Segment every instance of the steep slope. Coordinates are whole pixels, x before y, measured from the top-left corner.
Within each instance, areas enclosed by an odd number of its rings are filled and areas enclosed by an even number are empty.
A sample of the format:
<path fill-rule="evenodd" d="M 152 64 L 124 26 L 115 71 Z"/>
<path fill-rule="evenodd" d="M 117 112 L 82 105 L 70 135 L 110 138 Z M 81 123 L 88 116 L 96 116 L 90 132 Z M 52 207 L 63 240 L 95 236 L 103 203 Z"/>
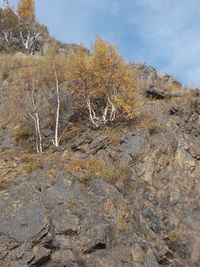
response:
<path fill-rule="evenodd" d="M 6 32 L 0 32 L 0 51 L 5 53 L 0 59 L 0 211 L 0 267 L 66 267 L 165 267 L 200 267 L 200 91 L 183 89 L 180 83 L 168 75 L 161 75 L 154 69 L 143 64 L 126 64 L 113 46 L 99 38 L 98 53 L 88 50 L 81 46 L 73 44 L 62 44 L 50 38 L 44 27 L 47 39 L 42 44 L 44 56 L 28 56 L 20 43 L 20 36 L 10 35 L 19 44 L 5 41 Z M 34 131 L 34 116 L 38 111 L 40 118 L 40 130 L 43 143 L 43 153 L 36 154 L 37 136 Z M 58 101 L 60 105 L 59 130 L 60 144 L 57 148 L 53 146 L 52 141 L 55 135 L 55 113 Z M 93 109 L 90 102 L 81 102 L 87 95 L 78 93 L 89 86 L 93 102 Z M 73 79 L 75 91 L 70 91 L 70 83 L 66 76 L 67 70 L 74 67 Z M 116 120 L 106 119 L 95 127 L 90 118 L 97 119 L 101 118 L 116 117 Z M 109 97 L 109 93 L 118 104 L 118 111 Z M 117 95 L 112 94 L 115 86 L 121 92 Z M 58 81 L 59 102 L 55 96 Z M 77 52 L 77 56 L 73 59 L 67 56 Z M 110 91 L 102 90 L 105 85 L 110 86 Z M 122 81 L 126 82 L 129 90 L 123 86 Z M 124 72 L 112 72 L 116 68 Z M 128 110 L 126 114 L 135 116 L 121 116 Z M 95 67 L 96 76 L 92 75 Z M 23 37 L 28 38 L 28 32 Z M 94 61 L 90 60 L 92 53 Z"/>
<path fill-rule="evenodd" d="M 25 152 L 24 146 L 12 139 L 9 126 L 1 130 L 1 218 L 0 231 L 1 267 L 14 266 L 61 266 L 114 267 L 118 266 L 151 267 L 167 266 L 172 267 L 195 267 L 200 266 L 200 163 L 200 98 L 198 90 L 177 98 L 163 99 L 146 98 L 146 95 L 140 96 L 146 99 L 140 114 L 148 114 L 144 119 L 129 125 L 118 124 L 95 130 L 91 129 L 85 124 L 70 123 L 65 137 L 60 148 L 56 150 L 50 150 L 41 156 Z M 5 86 L 1 93 L 1 108 L 3 109 L 5 93 Z"/>

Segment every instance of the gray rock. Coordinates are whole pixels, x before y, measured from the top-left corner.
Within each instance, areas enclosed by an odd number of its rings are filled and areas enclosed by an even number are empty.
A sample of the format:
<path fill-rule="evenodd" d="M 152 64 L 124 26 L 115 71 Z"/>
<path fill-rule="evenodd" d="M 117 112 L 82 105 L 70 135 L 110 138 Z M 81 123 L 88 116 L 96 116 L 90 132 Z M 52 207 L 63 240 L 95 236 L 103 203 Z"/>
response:
<path fill-rule="evenodd" d="M 145 138 L 143 136 L 139 136 L 129 135 L 131 136 L 127 136 L 127 138 L 125 138 L 123 143 L 120 145 L 119 150 L 119 155 L 122 159 L 122 160 L 127 162 L 127 163 L 136 158 L 142 153 L 142 149 L 146 142 Z"/>
<path fill-rule="evenodd" d="M 157 99 L 162 99 L 166 98 L 166 95 L 163 91 L 158 89 L 159 88 L 153 87 L 149 87 L 146 91 L 147 96 L 151 96 Z"/>
<path fill-rule="evenodd" d="M 34 254 L 34 259 L 31 261 L 30 266 L 40 266 L 44 263 L 48 261 L 50 258 L 51 251 L 50 250 L 45 248 L 46 247 L 42 247 L 38 246 L 40 247 L 35 247 L 33 248 Z"/>
<path fill-rule="evenodd" d="M 146 266 L 149 267 L 159 267 L 159 265 L 151 249 L 149 248 L 147 252 L 146 259 Z"/>

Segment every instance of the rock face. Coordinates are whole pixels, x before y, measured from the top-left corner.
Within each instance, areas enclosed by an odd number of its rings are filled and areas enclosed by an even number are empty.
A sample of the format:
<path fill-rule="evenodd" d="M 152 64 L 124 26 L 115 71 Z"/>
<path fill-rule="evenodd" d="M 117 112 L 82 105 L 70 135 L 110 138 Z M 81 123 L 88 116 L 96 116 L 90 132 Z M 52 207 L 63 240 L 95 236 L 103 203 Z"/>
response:
<path fill-rule="evenodd" d="M 156 86 L 160 85 L 165 88 L 166 92 L 167 91 L 171 88 L 180 90 L 181 88 L 181 83 L 171 76 L 165 73 L 158 73 L 154 68 L 150 66 L 146 66 L 145 64 L 135 63 L 131 65 L 132 66 L 135 72 L 135 78 L 138 80 L 139 84 L 142 84 L 146 87 L 152 86 Z"/>
<path fill-rule="evenodd" d="M 103 129 L 93 130 L 84 125 L 70 132 L 62 142 L 62 146 L 56 151 L 50 151 L 39 159 L 52 161 L 44 169 L 32 168 L 30 173 L 20 171 L 20 155 L 14 156 L 15 149 L 24 152 L 22 147 L 12 138 L 9 127 L 5 127 L 0 130 L 0 214 L 0 267 L 7 267 L 87 267 L 200 267 L 200 101 L 198 92 L 192 101 L 183 101 L 175 102 L 172 98 L 165 100 L 166 93 L 150 86 L 149 95 L 156 94 L 154 98 L 148 97 L 141 112 L 151 116 L 153 112 L 155 117 L 144 125 L 136 124 L 124 127 L 116 125 Z M 6 91 L 6 82 L 0 84 L 0 111 L 4 111 L 6 102 L 2 96 Z M 47 120 L 42 128 L 43 136 L 51 138 L 53 131 Z M 71 164 L 73 156 L 88 163 L 85 168 Z M 92 167 L 92 175 L 86 179 L 80 179 L 83 169 L 87 170 Z M 152 79 L 157 74 L 151 68 L 151 75 Z M 105 164 L 98 167 L 102 160 Z M 56 155 L 55 162 L 51 159 Z M 62 166 L 59 161 L 65 161 Z"/>
<path fill-rule="evenodd" d="M 164 110 L 160 115 L 163 126 L 162 130 L 148 136 L 146 130 L 128 128 L 117 145 L 111 145 L 108 136 L 100 130 L 96 132 L 92 130 L 90 136 L 83 133 L 69 140 L 67 144 L 74 153 L 80 154 L 84 158 L 90 158 L 97 155 L 106 159 L 108 166 L 113 164 L 111 155 L 117 155 L 117 164 L 125 162 L 131 165 L 132 174 L 114 184 L 104 177 L 92 177 L 84 183 L 76 177 L 61 169 L 54 175 L 48 176 L 46 170 L 39 170 L 18 179 L 13 183 L 2 190 L 0 200 L 1 219 L 0 230 L 0 262 L 2 267 L 26 267 L 30 266 L 57 267 L 71 266 L 104 267 L 145 267 L 157 267 L 161 266 L 176 267 L 200 267 L 200 156 L 199 152 L 200 132 L 200 116 L 198 107 L 195 103 L 195 109 L 183 107 L 172 107 L 168 112 Z M 155 105 L 159 105 L 156 101 Z"/>

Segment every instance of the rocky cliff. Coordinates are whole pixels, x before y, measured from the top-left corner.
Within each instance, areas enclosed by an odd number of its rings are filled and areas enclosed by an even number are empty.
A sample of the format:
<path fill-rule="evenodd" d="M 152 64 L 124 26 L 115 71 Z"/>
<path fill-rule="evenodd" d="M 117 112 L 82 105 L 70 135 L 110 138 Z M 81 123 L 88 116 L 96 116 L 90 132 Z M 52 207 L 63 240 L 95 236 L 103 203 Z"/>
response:
<path fill-rule="evenodd" d="M 146 95 L 142 96 L 147 99 L 140 113 L 149 114 L 147 119 L 128 125 L 113 125 L 100 129 L 94 130 L 87 127 L 83 124 L 79 125 L 71 123 L 60 149 L 51 150 L 40 156 L 25 152 L 25 148 L 13 138 L 9 126 L 2 128 L 0 132 L 1 148 L 0 171 L 1 176 L 0 207 L 1 212 L 0 235 L 0 266 L 5 267 L 45 266 L 52 267 L 77 266 L 98 267 L 157 267 L 161 266 L 176 267 L 200 267 L 200 97 L 198 91 L 174 99 L 159 99 Z M 1 88 L 1 111 L 5 106 L 5 93 L 6 83 Z M 48 135 L 44 128 L 42 133 Z"/>

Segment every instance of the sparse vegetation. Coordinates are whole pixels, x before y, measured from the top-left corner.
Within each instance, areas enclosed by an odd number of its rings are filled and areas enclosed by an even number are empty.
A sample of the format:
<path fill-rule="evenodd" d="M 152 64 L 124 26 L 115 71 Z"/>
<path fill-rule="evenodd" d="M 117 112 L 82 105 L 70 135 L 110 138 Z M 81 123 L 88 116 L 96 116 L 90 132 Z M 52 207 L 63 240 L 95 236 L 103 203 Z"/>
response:
<path fill-rule="evenodd" d="M 28 139 L 31 135 L 32 137 L 33 133 L 32 129 L 28 128 L 20 128 L 22 127 L 18 128 L 14 130 L 12 135 L 15 140 L 18 141 L 22 141 L 20 140 Z"/>
<path fill-rule="evenodd" d="M 75 159 L 70 162 L 70 169 L 72 169 L 74 174 L 79 176 L 80 180 L 85 181 L 92 177 L 102 177 L 106 179 L 110 182 L 114 184 L 120 181 L 123 181 L 130 177 L 132 173 L 132 169 L 131 166 L 127 165 L 123 166 L 118 166 L 108 167 L 106 163 L 103 159 L 93 156 L 92 158 L 88 159 L 83 159 L 79 158 Z"/>
<path fill-rule="evenodd" d="M 180 232 L 176 230 L 172 231 L 168 234 L 168 235 L 171 242 L 175 244 L 176 242 L 176 244 L 181 242 L 182 240 L 182 236 Z"/>
<path fill-rule="evenodd" d="M 2 79 L 3 81 L 8 79 L 9 77 L 9 68 L 5 65 L 2 70 Z"/>
<path fill-rule="evenodd" d="M 85 159 L 77 158 L 73 159 L 71 163 L 70 164 L 74 170 L 74 171 L 79 173 L 81 174 L 81 178 L 82 180 L 86 180 L 90 177 L 95 176 L 100 176 L 101 172 L 104 167 L 104 162 L 102 159 L 95 157 L 93 157 L 89 159 Z"/>
<path fill-rule="evenodd" d="M 132 169 L 131 166 L 127 165 L 128 166 L 114 167 L 110 168 L 106 168 L 102 170 L 101 175 L 107 179 L 109 181 L 115 184 L 116 183 L 120 181 L 124 181 L 129 177 L 130 177 L 132 173 Z"/>
<path fill-rule="evenodd" d="M 200 105 L 200 101 L 199 101 L 196 99 L 192 99 L 191 102 L 191 104 L 190 104 L 193 110 L 194 109 L 196 111 Z"/>
<path fill-rule="evenodd" d="M 43 164 L 42 166 L 41 162 L 37 161 L 31 161 L 30 163 L 29 161 L 25 167 L 25 171 L 28 173 L 32 173 L 30 172 L 36 171 L 42 169 L 43 169 Z"/>
<path fill-rule="evenodd" d="M 151 123 L 150 123 L 147 125 L 147 129 L 150 135 L 158 134 L 158 133 L 162 131 L 163 127 L 157 122 L 153 122 Z"/>

